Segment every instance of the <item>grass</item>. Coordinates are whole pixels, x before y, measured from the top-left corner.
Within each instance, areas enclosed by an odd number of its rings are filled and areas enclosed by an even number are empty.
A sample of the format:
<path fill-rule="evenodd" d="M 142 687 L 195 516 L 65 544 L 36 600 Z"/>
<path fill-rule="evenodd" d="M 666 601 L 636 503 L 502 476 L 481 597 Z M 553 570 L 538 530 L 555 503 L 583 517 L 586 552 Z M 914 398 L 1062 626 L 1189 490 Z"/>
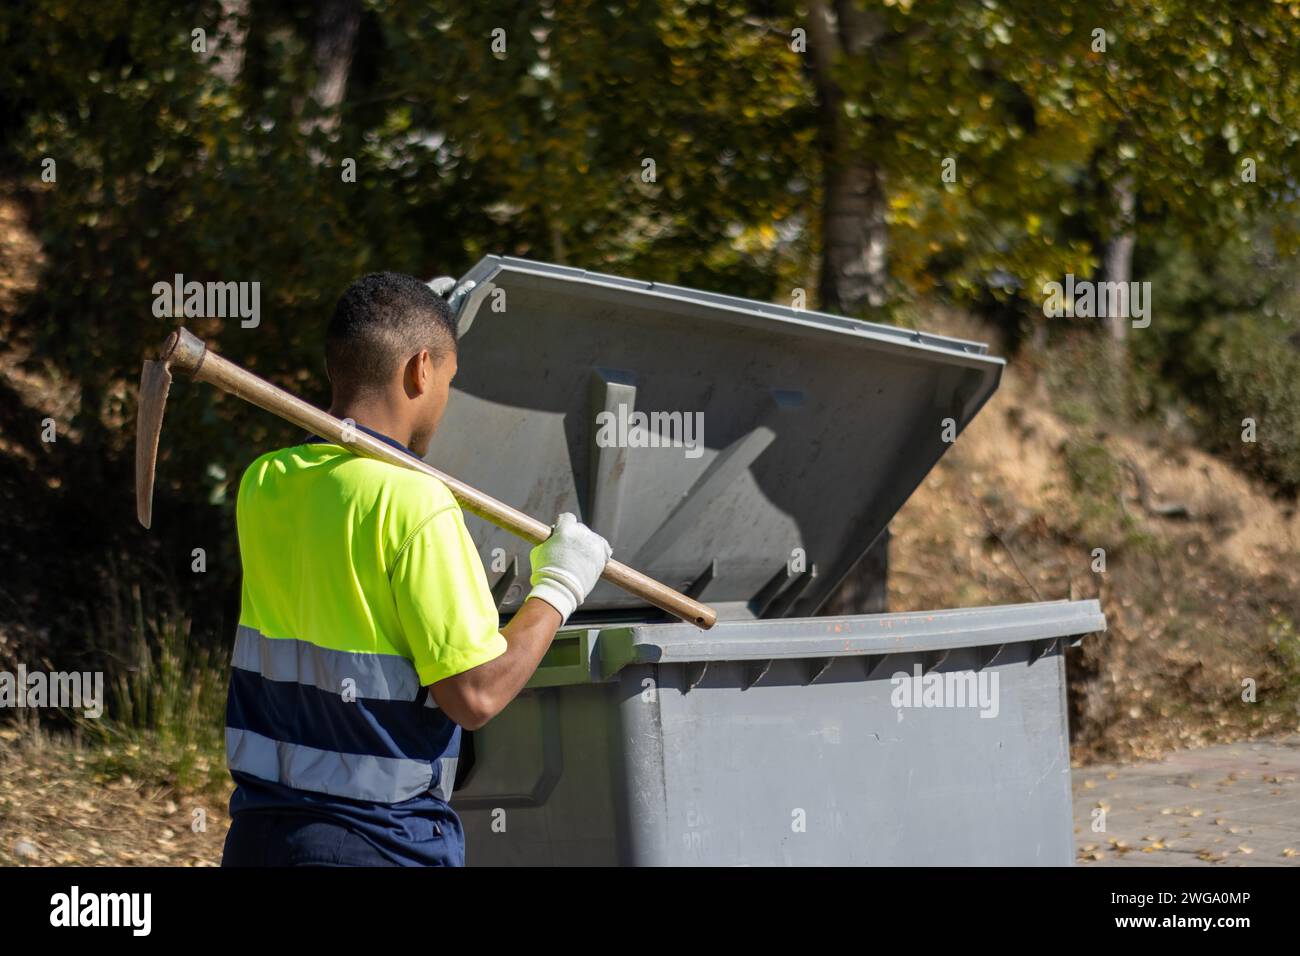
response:
<path fill-rule="evenodd" d="M 1065 443 L 1061 453 L 1071 489 L 1070 506 L 1076 517 L 1076 533 L 1081 541 L 1105 547 L 1108 552 L 1154 547 L 1156 543 L 1148 534 L 1143 533 L 1138 523 L 1124 506 L 1125 476 L 1123 469 L 1105 443 L 1087 438 L 1074 438 Z"/>
<path fill-rule="evenodd" d="M 1265 704 L 1275 710 L 1289 714 L 1300 714 L 1300 629 L 1288 615 L 1275 611 L 1267 629 L 1267 634 L 1271 655 L 1277 666 L 1277 685 L 1267 689 L 1272 692 L 1265 697 Z"/>
<path fill-rule="evenodd" d="M 186 790 L 204 791 L 223 785 L 226 779 L 223 731 L 228 672 L 225 662 L 190 640 L 188 620 L 172 616 L 151 629 L 152 640 L 146 639 L 144 629 L 138 630 L 134 662 L 111 682 L 106 716 L 98 720 L 79 719 L 79 725 L 92 743 L 94 769 L 107 776 L 148 780 Z"/>

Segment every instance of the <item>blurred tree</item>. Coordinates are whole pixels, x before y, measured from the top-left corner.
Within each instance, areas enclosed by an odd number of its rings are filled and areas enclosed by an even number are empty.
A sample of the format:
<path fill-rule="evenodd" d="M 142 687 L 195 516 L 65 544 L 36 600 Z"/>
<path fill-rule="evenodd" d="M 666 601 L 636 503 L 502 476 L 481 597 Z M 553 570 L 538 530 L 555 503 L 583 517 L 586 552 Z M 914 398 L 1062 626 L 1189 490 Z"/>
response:
<path fill-rule="evenodd" d="M 1284 270 L 1294 253 L 1300 85 L 1294 52 L 1300 6 L 1261 0 L 1196 5 L 1185 0 L 1042 4 L 1040 0 L 544 0 L 536 4 L 331 0 L 317 5 L 285 0 L 11 0 L 0 8 L 0 171 L 24 186 L 50 267 L 7 335 L 25 338 L 77 396 L 78 463 L 61 487 L 89 550 L 130 524 L 129 501 L 109 517 L 94 513 L 104 488 L 127 488 L 133 386 L 141 361 L 176 320 L 153 314 L 153 283 L 174 278 L 261 283 L 261 321 L 254 328 L 229 317 L 186 320 L 232 358 L 319 403 L 326 397 L 319 342 L 331 303 L 352 277 L 375 268 L 457 275 L 486 252 L 526 255 L 784 302 L 799 301 L 820 260 L 820 305 L 856 315 L 930 293 L 1027 315 L 1043 339 L 1042 285 L 1067 273 L 1168 276 L 1182 262 L 1206 269 L 1218 251 L 1266 242 Z M 1127 347 L 1169 387 L 1245 414 L 1258 404 L 1285 430 L 1286 389 L 1260 396 L 1247 387 L 1251 349 L 1290 340 L 1285 324 L 1251 310 L 1294 308 L 1284 300 L 1213 313 L 1213 282 L 1177 272 L 1180 307 L 1165 309 L 1175 287 L 1159 285 L 1153 329 Z M 252 452 L 293 434 L 270 417 L 204 389 L 173 405 L 160 476 L 160 505 L 196 503 L 228 520 L 227 490 Z M 1290 474 L 1291 446 L 1279 441 L 1254 459 L 1268 475 Z M 1269 381 L 1287 379 L 1284 343 Z M 45 160 L 57 162 L 57 180 L 41 182 Z"/>
<path fill-rule="evenodd" d="M 308 125 L 308 134 L 318 129 L 331 134 L 338 126 L 337 109 L 343 101 L 351 68 L 361 16 L 361 0 L 324 0 L 318 6 L 315 23 L 314 54 L 316 76 L 312 97 L 317 112 Z"/>
<path fill-rule="evenodd" d="M 216 60 L 215 71 L 221 80 L 230 86 L 237 82 L 243 66 L 249 14 L 249 0 L 221 0 L 220 13 L 216 33 Z"/>
<path fill-rule="evenodd" d="M 1300 7 L 1258 0 L 1213 5 L 1157 0 L 1140 5 L 1104 0 L 1090 14 L 1097 28 L 1105 31 L 1100 51 L 1094 35 L 1090 67 L 1079 74 L 1106 132 L 1093 145 L 1092 170 L 1099 180 L 1093 216 L 1104 251 L 1106 280 L 1128 283 L 1139 230 L 1139 206 L 1151 221 L 1176 224 L 1209 245 L 1221 244 L 1268 211 L 1297 210 L 1295 146 L 1300 139 L 1300 73 L 1296 69 L 1295 47 Z M 1111 317 L 1108 323 L 1118 362 L 1130 326 L 1124 317 Z M 1279 242 L 1293 247 L 1297 233 L 1292 216 L 1275 217 Z"/>
<path fill-rule="evenodd" d="M 850 0 L 829 4 L 822 0 L 810 0 L 808 16 L 811 70 L 817 90 L 823 190 L 820 307 L 848 314 L 858 313 L 865 304 L 877 308 L 886 304 L 889 288 L 887 254 L 888 241 L 887 206 L 879 151 L 881 144 L 877 136 L 852 136 L 852 112 L 845 108 L 846 95 L 837 74 L 842 59 L 880 60 L 885 54 L 883 41 L 888 34 L 895 43 L 904 37 L 888 33 L 882 11 L 861 9 Z M 868 116 L 863 126 L 881 126 L 876 116 Z"/>

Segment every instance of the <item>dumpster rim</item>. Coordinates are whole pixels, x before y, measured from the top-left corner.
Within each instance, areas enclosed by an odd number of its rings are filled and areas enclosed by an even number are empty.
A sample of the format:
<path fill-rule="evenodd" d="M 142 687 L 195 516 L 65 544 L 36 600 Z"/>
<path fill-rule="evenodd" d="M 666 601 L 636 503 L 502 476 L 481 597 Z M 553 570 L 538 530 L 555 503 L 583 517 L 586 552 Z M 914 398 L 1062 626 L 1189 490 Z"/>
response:
<path fill-rule="evenodd" d="M 869 615 L 849 615 L 793 619 L 783 618 L 719 622 L 711 632 L 700 632 L 689 625 L 640 623 L 602 628 L 587 626 L 584 631 L 597 631 L 602 675 L 607 680 L 627 665 L 648 663 L 667 664 L 725 661 L 829 658 L 927 652 L 1075 637 L 1107 631 L 1107 623 L 1097 598 Z"/>

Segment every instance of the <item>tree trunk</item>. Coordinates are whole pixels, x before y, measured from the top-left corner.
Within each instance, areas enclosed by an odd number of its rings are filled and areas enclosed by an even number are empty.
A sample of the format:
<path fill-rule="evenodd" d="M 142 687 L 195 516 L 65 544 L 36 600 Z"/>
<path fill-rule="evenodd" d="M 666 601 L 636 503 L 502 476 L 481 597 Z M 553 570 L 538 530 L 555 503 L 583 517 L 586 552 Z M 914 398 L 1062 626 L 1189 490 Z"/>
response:
<path fill-rule="evenodd" d="M 227 84 L 234 85 L 242 71 L 248 26 L 249 0 L 221 0 L 221 13 L 216 33 L 216 59 L 212 70 Z"/>
<path fill-rule="evenodd" d="M 844 94 L 834 77 L 834 66 L 839 56 L 870 56 L 884 32 L 884 22 L 877 14 L 861 11 L 849 0 L 838 1 L 833 9 L 823 0 L 812 0 L 809 7 L 809 53 L 817 92 L 823 172 L 822 255 L 819 295 L 821 308 L 847 314 L 860 313 L 865 306 L 878 307 L 884 305 L 888 296 L 886 195 L 879 165 L 857 148 L 842 109 Z"/>
<path fill-rule="evenodd" d="M 338 108 L 343 102 L 353 58 L 361 14 L 360 0 L 323 0 L 317 11 L 314 53 L 317 76 L 312 95 L 320 115 L 308 125 L 308 132 L 319 129 L 330 135 L 336 130 L 339 122 Z"/>
<path fill-rule="evenodd" d="M 823 613 L 834 615 L 885 613 L 888 609 L 888 592 L 887 588 L 890 532 L 887 526 L 872 547 L 853 568 L 826 602 Z"/>
<path fill-rule="evenodd" d="M 887 259 L 888 238 L 885 196 L 878 167 L 870 163 L 832 154 L 825 157 L 822 268 L 819 292 L 821 308 L 840 313 L 859 314 L 865 306 L 877 308 L 885 304 L 888 286 Z"/>
<path fill-rule="evenodd" d="M 824 0 L 809 0 L 809 53 L 818 99 L 821 157 L 823 169 L 822 247 L 819 307 L 844 314 L 860 314 L 864 308 L 884 305 L 888 296 L 886 195 L 879 165 L 856 147 L 843 111 L 843 92 L 834 77 L 834 66 L 839 56 L 869 57 L 886 29 L 880 15 L 860 10 L 852 0 L 836 0 L 833 8 Z M 825 605 L 828 613 L 881 613 L 887 610 L 887 579 L 890 536 L 887 528 Z"/>
<path fill-rule="evenodd" d="M 1132 175 L 1124 175 L 1113 180 L 1110 187 L 1111 200 L 1116 216 L 1105 246 L 1103 263 L 1104 277 L 1107 282 L 1128 283 L 1131 279 L 1132 256 L 1135 243 L 1134 215 L 1135 211 L 1135 192 Z M 1130 316 L 1108 316 L 1110 338 L 1118 353 L 1123 353 L 1130 322 Z"/>
<path fill-rule="evenodd" d="M 551 262 L 562 265 L 567 264 L 567 254 L 561 215 L 558 209 L 552 209 L 549 218 L 549 227 L 551 243 Z"/>

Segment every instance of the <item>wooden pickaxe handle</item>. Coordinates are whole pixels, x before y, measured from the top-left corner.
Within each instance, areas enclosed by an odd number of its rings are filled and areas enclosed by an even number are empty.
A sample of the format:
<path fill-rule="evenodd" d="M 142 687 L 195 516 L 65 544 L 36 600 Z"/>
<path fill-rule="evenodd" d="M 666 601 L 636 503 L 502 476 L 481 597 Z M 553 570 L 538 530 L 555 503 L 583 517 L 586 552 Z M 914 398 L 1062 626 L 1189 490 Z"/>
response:
<path fill-rule="evenodd" d="M 164 344 L 159 362 L 147 363 L 142 381 L 137 446 L 137 493 L 141 523 L 149 525 L 156 450 L 171 369 L 178 369 L 243 399 L 352 452 L 427 474 L 442 481 L 466 510 L 536 545 L 550 536 L 552 527 L 369 435 L 210 351 L 202 340 L 183 328 L 172 333 Z M 710 629 L 716 621 L 715 610 L 622 563 L 610 559 L 601 577 L 659 608 L 701 628 Z"/>

